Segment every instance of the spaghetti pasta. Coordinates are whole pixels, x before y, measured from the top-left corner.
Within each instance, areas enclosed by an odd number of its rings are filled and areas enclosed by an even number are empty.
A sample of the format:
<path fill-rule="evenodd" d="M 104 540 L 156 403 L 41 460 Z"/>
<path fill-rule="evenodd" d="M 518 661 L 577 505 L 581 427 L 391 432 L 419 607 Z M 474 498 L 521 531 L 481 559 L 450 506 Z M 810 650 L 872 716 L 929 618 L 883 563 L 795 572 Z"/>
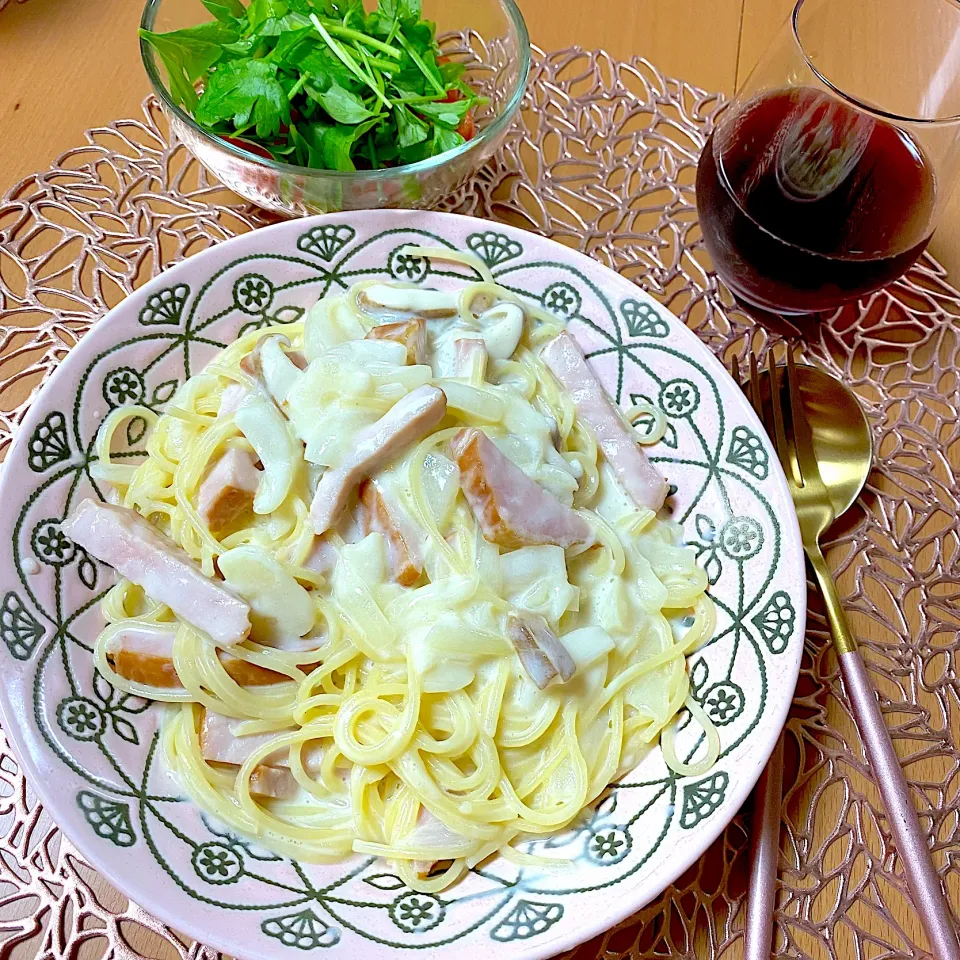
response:
<path fill-rule="evenodd" d="M 242 337 L 180 388 L 163 415 L 134 405 L 112 411 L 97 437 L 95 475 L 115 490 L 118 502 L 137 511 L 251 607 L 250 636 L 226 649 L 123 578 L 102 601 L 107 627 L 96 644 L 95 666 L 118 689 L 170 704 L 163 735 L 164 754 L 187 794 L 202 808 L 280 853 L 308 861 L 335 859 L 357 852 L 388 857 L 411 888 L 436 892 L 497 851 L 525 862 L 515 844 L 562 829 L 660 740 L 666 762 L 680 774 L 704 772 L 719 755 L 717 732 L 690 692 L 685 657 L 712 637 L 715 619 L 704 574 L 678 540 L 678 527 L 631 501 L 601 454 L 593 430 L 540 357 L 540 349 L 563 329 L 560 321 L 499 286 L 470 253 L 419 248 L 410 252 L 472 266 L 482 278 L 450 293 L 366 282 L 317 304 L 304 322 L 262 329 Z M 447 411 L 438 425 L 372 470 L 374 491 L 352 496 L 342 518 L 319 538 L 311 525 L 311 502 L 323 473 L 334 470 L 388 410 L 415 390 L 444 389 Z M 487 490 L 471 491 L 451 444 L 463 429 L 483 431 L 506 462 L 503 478 L 519 469 L 546 517 L 563 516 L 575 542 L 526 535 L 531 517 L 510 521 L 511 547 L 496 541 L 478 498 L 513 495 L 487 476 Z M 214 534 L 203 487 L 220 458 L 231 449 L 257 466 L 260 486 L 247 508 Z M 164 640 L 178 684 L 154 685 L 123 675 L 115 645 L 138 628 Z M 504 324 L 483 368 L 457 369 L 458 340 L 492 338 L 486 318 L 501 304 L 524 312 L 522 329 Z M 110 456 L 117 429 L 135 416 L 151 428 L 146 456 L 138 465 Z M 385 335 L 367 338 L 374 325 L 421 324 L 427 355 L 410 364 L 406 347 Z M 684 707 L 705 732 L 698 760 L 676 756 L 675 717 Z M 549 643 L 533 652 L 541 677 L 505 629 L 510 616 L 547 632 Z M 247 749 L 225 761 L 211 746 L 212 717 Z M 630 410 L 647 428 L 639 443 L 663 436 L 662 416 L 648 404 Z M 253 348 L 276 335 L 282 351 L 268 367 Z M 270 679 L 259 686 L 240 681 L 241 666 Z"/>

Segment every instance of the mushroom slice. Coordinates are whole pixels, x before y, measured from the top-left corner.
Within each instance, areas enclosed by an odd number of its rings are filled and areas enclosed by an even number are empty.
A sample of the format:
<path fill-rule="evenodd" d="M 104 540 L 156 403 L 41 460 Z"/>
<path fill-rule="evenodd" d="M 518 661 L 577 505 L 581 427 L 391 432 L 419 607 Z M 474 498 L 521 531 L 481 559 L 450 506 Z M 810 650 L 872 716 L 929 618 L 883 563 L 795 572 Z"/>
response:
<path fill-rule="evenodd" d="M 568 651 L 542 618 L 531 615 L 510 615 L 507 620 L 507 635 L 515 650 L 526 673 L 537 687 L 542 690 L 558 677 L 561 683 L 569 680 L 576 671 L 576 664 Z"/>

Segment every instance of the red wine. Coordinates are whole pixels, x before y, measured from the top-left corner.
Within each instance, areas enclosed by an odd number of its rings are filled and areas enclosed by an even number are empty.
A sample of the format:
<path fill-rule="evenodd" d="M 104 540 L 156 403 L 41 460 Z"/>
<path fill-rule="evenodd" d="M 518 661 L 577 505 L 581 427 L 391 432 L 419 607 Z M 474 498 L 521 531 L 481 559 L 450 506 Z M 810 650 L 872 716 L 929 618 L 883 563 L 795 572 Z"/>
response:
<path fill-rule="evenodd" d="M 869 118 L 815 89 L 801 87 L 774 91 L 746 103 L 736 117 L 724 118 L 703 149 L 697 172 L 697 209 L 707 249 L 719 274 L 736 295 L 751 305 L 779 313 L 806 313 L 830 309 L 899 278 L 924 249 L 932 232 L 936 193 L 933 170 L 917 144 L 905 132 L 881 120 Z"/>

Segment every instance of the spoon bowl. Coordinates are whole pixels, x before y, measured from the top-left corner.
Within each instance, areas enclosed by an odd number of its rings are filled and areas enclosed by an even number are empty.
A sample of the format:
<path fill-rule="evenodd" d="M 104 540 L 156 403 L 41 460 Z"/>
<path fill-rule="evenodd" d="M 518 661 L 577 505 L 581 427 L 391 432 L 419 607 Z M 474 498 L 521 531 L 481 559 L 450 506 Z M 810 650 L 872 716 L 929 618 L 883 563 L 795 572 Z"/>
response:
<path fill-rule="evenodd" d="M 814 454 L 836 519 L 853 505 L 864 486 L 871 470 L 873 458 L 873 441 L 867 418 L 857 398 L 841 381 L 814 366 L 797 364 L 796 370 L 803 407 L 810 429 Z M 761 387 L 765 409 L 769 409 L 769 373 L 764 369 L 761 373 Z M 782 406 L 788 410 L 789 388 L 785 376 L 781 375 L 780 380 Z"/>

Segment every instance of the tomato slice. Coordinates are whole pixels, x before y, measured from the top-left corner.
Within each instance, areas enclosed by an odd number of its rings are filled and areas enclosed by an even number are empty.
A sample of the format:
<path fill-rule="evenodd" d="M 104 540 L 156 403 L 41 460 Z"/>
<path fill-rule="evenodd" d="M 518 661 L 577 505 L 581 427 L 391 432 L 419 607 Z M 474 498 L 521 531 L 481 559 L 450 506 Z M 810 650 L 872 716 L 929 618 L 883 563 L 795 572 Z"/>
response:
<path fill-rule="evenodd" d="M 455 131 L 462 136 L 467 141 L 471 140 L 476 135 L 476 125 L 472 115 L 472 111 L 468 111 Z"/>
<path fill-rule="evenodd" d="M 272 160 L 272 156 L 266 148 L 260 145 L 241 138 L 228 136 L 223 136 L 220 138 L 231 144 L 256 156 L 263 159 Z"/>

